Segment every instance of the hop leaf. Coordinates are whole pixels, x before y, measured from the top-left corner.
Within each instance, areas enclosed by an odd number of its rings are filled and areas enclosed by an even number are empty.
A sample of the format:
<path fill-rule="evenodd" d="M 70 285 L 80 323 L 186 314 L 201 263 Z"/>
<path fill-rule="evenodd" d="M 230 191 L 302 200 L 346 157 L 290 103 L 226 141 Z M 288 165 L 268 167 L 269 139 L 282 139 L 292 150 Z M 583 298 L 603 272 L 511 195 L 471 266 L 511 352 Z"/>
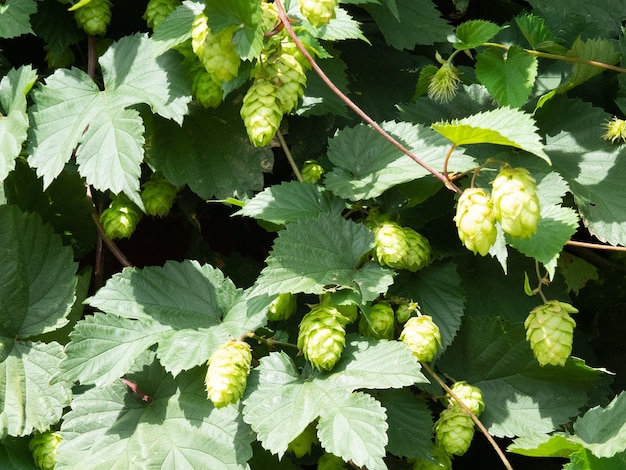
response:
<path fill-rule="evenodd" d="M 281 293 L 273 300 L 268 309 L 267 318 L 271 321 L 276 321 L 285 320 L 291 317 L 296 310 L 297 304 L 297 297 L 290 293 Z"/>
<path fill-rule="evenodd" d="M 452 470 L 452 461 L 450 455 L 440 446 L 435 445 L 432 449 L 432 454 L 434 461 L 422 459 L 415 460 L 412 470 Z"/>
<path fill-rule="evenodd" d="M 379 302 L 371 307 L 369 315 L 362 315 L 359 322 L 359 331 L 362 335 L 378 339 L 391 339 L 394 337 L 395 325 L 395 314 L 388 302 Z"/>
<path fill-rule="evenodd" d="M 276 133 L 282 119 L 282 114 L 280 102 L 277 93 L 276 86 L 261 76 L 254 80 L 252 85 L 248 90 L 243 99 L 243 104 L 241 110 L 241 116 L 244 122 L 250 140 L 254 146 L 261 147 L 269 144 Z"/>
<path fill-rule="evenodd" d="M 436 443 L 439 446 L 448 454 L 461 456 L 468 450 L 474 435 L 474 424 L 470 416 L 462 410 L 449 408 L 442 411 L 437 421 L 434 426 Z"/>
<path fill-rule="evenodd" d="M 205 379 L 205 387 L 207 392 L 207 396 L 218 409 L 232 403 L 235 403 L 242 397 L 246 387 L 247 379 L 250 370 L 252 355 L 250 347 L 245 341 L 234 340 L 226 343 L 219 347 L 212 355 L 208 362 L 208 367 Z"/>
<path fill-rule="evenodd" d="M 485 407 L 482 392 L 478 387 L 471 385 L 464 381 L 454 382 L 451 388 L 452 392 L 463 402 L 468 409 L 478 417 L 483 412 Z M 452 396 L 448 395 L 446 397 L 448 408 L 456 408 L 460 410 L 463 410 Z"/>
<path fill-rule="evenodd" d="M 301 175 L 304 182 L 314 184 L 320 179 L 324 172 L 323 168 L 317 161 L 313 160 L 307 160 L 304 164 L 301 169 Z"/>
<path fill-rule="evenodd" d="M 438 102 L 445 103 L 450 101 L 455 97 L 460 81 L 458 69 L 453 64 L 445 62 L 430 79 L 427 93 L 430 98 Z"/>
<path fill-rule="evenodd" d="M 94 35 L 104 35 L 111 20 L 111 7 L 112 3 L 108 0 L 91 0 L 90 2 L 81 6 L 74 11 L 74 18 L 80 28 L 84 30 L 87 34 Z"/>
<path fill-rule="evenodd" d="M 494 216 L 490 199 L 484 190 L 479 188 L 469 188 L 464 191 L 460 197 L 458 202 L 456 215 L 454 219 L 457 226 L 459 238 L 466 247 L 475 254 L 480 253 L 483 257 L 488 253 L 491 247 L 496 242 L 497 232 Z"/>
<path fill-rule="evenodd" d="M 103 211 L 99 219 L 108 238 L 113 239 L 129 238 L 134 232 L 143 215 L 140 209 L 124 194 L 120 192 L 111 202 L 108 208 Z"/>
<path fill-rule="evenodd" d="M 317 437 L 317 431 L 315 425 L 311 423 L 293 440 L 289 443 L 287 449 L 297 457 L 300 458 L 308 454 L 310 454 L 313 446 L 319 444 L 319 441 Z"/>
<path fill-rule="evenodd" d="M 318 28 L 330 22 L 330 20 L 334 18 L 336 13 L 335 10 L 338 5 L 338 0 L 298 0 L 300 10 L 305 18 L 314 26 Z"/>
<path fill-rule="evenodd" d="M 147 5 L 143 18 L 146 22 L 149 28 L 155 29 L 171 12 L 175 10 L 180 3 L 180 0 L 150 0 Z"/>
<path fill-rule="evenodd" d="M 155 173 L 151 175 L 151 179 L 144 184 L 140 195 L 144 204 L 146 214 L 158 217 L 163 217 L 167 216 L 172 206 L 177 194 L 178 189 L 167 180 Z"/>
<path fill-rule="evenodd" d="M 492 197 L 493 201 L 494 214 L 505 232 L 515 237 L 528 238 L 536 231 L 540 216 L 539 200 L 536 191 L 536 181 L 525 168 L 504 168 L 498 175 L 493 183 Z"/>
<path fill-rule="evenodd" d="M 420 362 L 430 362 L 434 357 L 438 349 L 441 345 L 441 336 L 439 328 L 433 321 L 431 316 L 425 315 L 417 317 L 411 317 L 405 324 L 400 336 L 400 340 L 406 344 Z"/>
<path fill-rule="evenodd" d="M 330 371 L 334 366 L 340 357 L 345 345 L 345 331 L 344 327 L 346 320 L 336 308 L 324 306 L 317 306 L 305 315 L 300 323 L 297 343 L 298 347 L 303 353 L 305 358 L 311 362 L 313 366 L 319 370 Z"/>
<path fill-rule="evenodd" d="M 346 468 L 345 463 L 342 458 L 335 455 L 331 453 L 324 453 L 319 459 L 317 465 L 317 470 L 345 470 Z"/>
<path fill-rule="evenodd" d="M 53 470 L 56 464 L 56 460 L 57 446 L 62 440 L 60 432 L 46 431 L 48 432 L 36 433 L 29 443 L 29 447 L 32 453 L 35 464 L 40 470 Z"/>
<path fill-rule="evenodd" d="M 555 300 L 551 300 L 532 310 L 526 319 L 524 325 L 526 329 L 526 338 L 529 342 L 535 357 L 541 366 L 550 365 L 564 365 L 571 352 L 573 340 L 573 330 L 576 324 L 570 314 L 579 311 L 569 304 Z"/>

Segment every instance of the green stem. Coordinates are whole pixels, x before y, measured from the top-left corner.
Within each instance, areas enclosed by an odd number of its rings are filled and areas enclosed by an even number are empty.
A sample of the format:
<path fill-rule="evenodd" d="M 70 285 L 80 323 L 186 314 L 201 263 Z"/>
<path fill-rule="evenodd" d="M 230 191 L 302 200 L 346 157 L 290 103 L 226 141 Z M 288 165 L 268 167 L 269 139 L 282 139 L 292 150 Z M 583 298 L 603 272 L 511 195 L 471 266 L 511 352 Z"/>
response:
<path fill-rule="evenodd" d="M 301 173 L 285 140 L 283 134 L 278 129 L 276 135 L 288 161 L 298 181 L 302 183 L 303 179 Z"/>

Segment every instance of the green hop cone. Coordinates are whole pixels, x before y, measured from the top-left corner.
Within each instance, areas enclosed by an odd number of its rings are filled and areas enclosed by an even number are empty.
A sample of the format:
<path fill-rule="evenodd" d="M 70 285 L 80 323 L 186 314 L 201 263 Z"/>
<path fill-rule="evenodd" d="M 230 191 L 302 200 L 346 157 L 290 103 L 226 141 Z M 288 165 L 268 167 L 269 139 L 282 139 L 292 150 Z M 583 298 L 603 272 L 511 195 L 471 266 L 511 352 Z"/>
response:
<path fill-rule="evenodd" d="M 246 387 L 247 379 L 250 370 L 252 355 L 250 346 L 245 341 L 234 340 L 223 344 L 212 354 L 208 362 L 208 367 L 205 379 L 205 387 L 207 392 L 207 396 L 218 409 L 230 404 L 235 403 L 242 397 Z"/>
<path fill-rule="evenodd" d="M 409 248 L 403 228 L 395 222 L 389 221 L 381 222 L 374 230 L 375 240 L 375 250 L 374 255 L 380 264 L 389 266 L 395 268 L 403 268 L 407 257 Z"/>
<path fill-rule="evenodd" d="M 315 425 L 311 423 L 294 439 L 288 444 L 287 450 L 294 454 L 298 458 L 300 458 L 311 453 L 313 446 L 319 444 L 319 442 Z"/>
<path fill-rule="evenodd" d="M 347 468 L 342 458 L 335 455 L 331 453 L 325 453 L 320 456 L 317 465 L 317 470 L 344 470 Z"/>
<path fill-rule="evenodd" d="M 488 253 L 491 247 L 496 242 L 497 232 L 491 201 L 486 192 L 480 188 L 471 188 L 464 190 L 458 201 L 456 215 L 454 219 L 458 230 L 458 235 L 462 243 L 471 251 L 475 254 L 480 253 L 483 257 Z"/>
<path fill-rule="evenodd" d="M 411 317 L 405 324 L 400 336 L 400 340 L 406 344 L 419 362 L 430 362 L 434 357 L 438 349 L 441 345 L 441 337 L 439 328 L 433 321 L 431 316 L 425 315 L 417 317 Z"/>
<path fill-rule="evenodd" d="M 103 211 L 99 219 L 103 227 L 105 233 L 108 238 L 113 239 L 129 238 L 134 232 L 143 215 L 140 209 L 124 194 L 120 192 L 111 202 L 108 208 Z"/>
<path fill-rule="evenodd" d="M 237 76 L 241 60 L 236 51 L 233 41 L 233 35 L 239 26 L 234 26 L 228 27 L 214 34 L 207 25 L 207 28 L 203 35 L 204 41 L 197 52 L 194 48 L 200 60 L 213 79 L 216 83 L 228 82 Z"/>
<path fill-rule="evenodd" d="M 388 303 L 383 301 L 372 306 L 368 315 L 362 314 L 359 321 L 359 332 L 364 336 L 371 337 L 377 339 L 391 339 L 394 337 L 395 327 L 395 316 L 393 308 Z"/>
<path fill-rule="evenodd" d="M 91 0 L 91 1 L 75 10 L 71 7 L 69 11 L 74 11 L 74 17 L 78 26 L 88 34 L 93 35 L 105 35 L 109 23 L 111 19 L 111 8 L 112 4 L 110 0 Z"/>
<path fill-rule="evenodd" d="M 166 179 L 156 173 L 151 176 L 150 180 L 143 184 L 142 190 L 140 195 L 144 204 L 146 214 L 157 217 L 164 217 L 168 215 L 170 210 L 177 195 L 178 189 Z"/>
<path fill-rule="evenodd" d="M 281 293 L 272 301 L 268 309 L 267 318 L 271 321 L 277 321 L 286 320 L 291 317 L 296 310 L 297 304 L 297 299 L 296 295 L 289 293 Z"/>
<path fill-rule="evenodd" d="M 313 184 L 320 180 L 320 179 L 324 173 L 324 169 L 317 161 L 313 160 L 307 160 L 304 164 L 301 169 L 301 175 L 304 182 Z"/>
<path fill-rule="evenodd" d="M 261 147 L 269 144 L 275 135 L 280 125 L 282 119 L 282 115 L 280 103 L 277 94 L 276 86 L 269 81 L 261 77 L 259 77 L 254 80 L 252 85 L 248 90 L 243 99 L 243 103 L 240 113 L 245 125 L 250 140 L 253 145 L 257 147 Z"/>
<path fill-rule="evenodd" d="M 407 322 L 414 312 L 418 312 L 418 304 L 415 302 L 411 302 L 407 303 L 403 303 L 398 306 L 395 313 L 396 320 L 399 324 L 403 324 Z"/>
<path fill-rule="evenodd" d="M 327 293 L 320 296 L 320 304 L 323 306 L 327 306 L 335 308 L 344 318 L 348 324 L 355 322 L 358 316 L 358 309 L 356 304 L 352 303 L 347 303 L 341 304 L 337 302 L 335 297 L 331 293 Z"/>
<path fill-rule="evenodd" d="M 414 462 L 412 470 L 452 470 L 452 460 L 450 455 L 440 446 L 436 445 L 432 447 L 432 456 L 433 460 L 418 459 Z"/>
<path fill-rule="evenodd" d="M 478 417 L 483 412 L 485 407 L 482 392 L 478 387 L 471 385 L 464 381 L 454 382 L 451 388 L 452 392 L 463 402 L 468 409 Z M 462 411 L 462 409 L 453 397 L 447 394 L 446 399 L 448 408 L 456 408 Z"/>
<path fill-rule="evenodd" d="M 336 13 L 335 11 L 338 4 L 338 0 L 298 0 L 301 12 L 306 19 L 314 26 L 318 28 L 330 22 L 330 20 L 334 18 Z"/>
<path fill-rule="evenodd" d="M 434 426 L 436 445 L 440 446 L 447 454 L 461 456 L 468 450 L 474 435 L 474 423 L 469 415 L 462 410 L 449 408 L 442 411 L 437 421 Z"/>
<path fill-rule="evenodd" d="M 573 340 L 573 331 L 576 323 L 570 315 L 579 311 L 569 304 L 555 300 L 551 300 L 532 310 L 526 319 L 524 325 L 526 329 L 526 338 L 529 342 L 535 357 L 541 366 L 549 365 L 563 366 L 571 353 Z"/>
<path fill-rule="evenodd" d="M 180 3 L 180 0 L 150 0 L 147 5 L 143 18 L 146 22 L 149 28 L 155 29 L 171 12 L 173 12 Z"/>
<path fill-rule="evenodd" d="M 501 170 L 493 182 L 492 198 L 495 218 L 499 221 L 504 231 L 513 237 L 528 238 L 536 232 L 540 216 L 539 200 L 536 190 L 536 181 L 525 168 L 506 168 Z"/>
<path fill-rule="evenodd" d="M 203 13 L 199 13 L 201 14 L 196 15 L 192 23 L 191 34 L 191 43 L 192 49 L 196 56 L 200 59 L 204 53 L 205 47 L 205 40 L 209 30 L 208 25 L 208 17 Z"/>
<path fill-rule="evenodd" d="M 304 357 L 317 369 L 323 371 L 330 371 L 339 359 L 345 346 L 345 327 L 346 319 L 335 307 L 318 306 L 313 308 L 303 318 L 300 324 L 297 343 L 298 347 L 303 353 Z"/>
<path fill-rule="evenodd" d="M 287 42 L 281 47 L 279 52 L 270 55 L 265 62 L 265 74 L 269 79 L 277 88 L 277 96 L 281 106 L 281 110 L 283 114 L 290 113 L 296 106 L 299 99 L 303 94 L 306 83 L 306 72 L 308 68 L 308 62 L 298 60 L 300 52 L 295 46 L 291 47 L 291 42 Z"/>
<path fill-rule="evenodd" d="M 431 249 L 430 244 L 424 236 L 412 229 L 407 227 L 403 227 L 404 236 L 408 246 L 408 249 L 403 268 L 413 272 L 415 272 L 422 269 L 430 264 L 431 254 Z"/>
<path fill-rule="evenodd" d="M 29 442 L 29 449 L 30 449 L 36 466 L 42 470 L 53 470 L 56 463 L 57 446 L 62 440 L 60 432 L 46 431 L 48 432 L 38 433 L 33 436 Z"/>

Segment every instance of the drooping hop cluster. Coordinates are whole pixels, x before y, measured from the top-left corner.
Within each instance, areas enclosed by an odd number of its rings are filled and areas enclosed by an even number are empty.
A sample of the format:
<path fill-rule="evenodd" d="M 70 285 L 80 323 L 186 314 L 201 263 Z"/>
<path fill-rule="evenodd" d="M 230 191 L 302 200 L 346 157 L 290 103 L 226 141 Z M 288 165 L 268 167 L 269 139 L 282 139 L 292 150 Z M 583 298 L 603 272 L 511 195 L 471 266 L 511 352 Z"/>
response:
<path fill-rule="evenodd" d="M 423 362 L 429 362 L 433 359 L 441 345 L 441 336 L 439 328 L 433 321 L 431 316 L 426 315 L 422 315 L 417 317 L 411 317 L 405 324 L 400 336 L 400 340 L 406 344 L 418 361 Z"/>
<path fill-rule="evenodd" d="M 345 346 L 345 325 L 347 320 L 336 308 L 324 306 L 313 307 L 303 318 L 300 324 L 297 344 L 306 359 L 316 368 L 321 371 L 330 371 L 339 359 Z"/>
<path fill-rule="evenodd" d="M 503 230 L 511 236 L 522 238 L 528 238 L 536 232 L 540 216 L 540 209 L 538 196 L 536 190 L 536 181 L 525 168 L 503 168 L 493 182 L 492 196 L 494 215 L 501 225 Z"/>
<path fill-rule="evenodd" d="M 469 449 L 474 435 L 474 423 L 469 415 L 461 409 L 448 408 L 442 411 L 434 426 L 436 445 L 440 446 L 447 454 L 461 456 Z"/>
<path fill-rule="evenodd" d="M 106 31 L 111 19 L 111 8 L 112 4 L 110 0 L 91 0 L 90 2 L 74 10 L 74 6 L 68 10 L 74 11 L 74 17 L 78 26 L 88 34 L 93 35 L 105 35 Z"/>
<path fill-rule="evenodd" d="M 60 432 L 46 431 L 48 432 L 38 433 L 33 436 L 29 442 L 29 448 L 32 454 L 36 466 L 41 470 L 53 470 L 56 464 L 56 459 L 57 447 L 62 440 Z"/>
<path fill-rule="evenodd" d="M 335 455 L 331 453 L 324 453 L 319 459 L 317 465 L 317 470 L 344 470 L 347 468 L 342 458 Z"/>
<path fill-rule="evenodd" d="M 430 80 L 427 93 L 429 97 L 435 101 L 443 103 L 450 102 L 455 96 L 460 82 L 459 71 L 452 63 L 445 62 L 433 75 Z"/>
<path fill-rule="evenodd" d="M 529 342 L 535 357 L 541 366 L 550 365 L 563 366 L 571 353 L 573 341 L 573 331 L 576 323 L 570 315 L 579 311 L 569 304 L 555 300 L 551 300 L 532 310 L 526 319 L 524 325 L 526 329 L 526 338 Z"/>
<path fill-rule="evenodd" d="M 394 337 L 395 327 L 395 316 L 393 308 L 389 304 L 388 302 L 383 301 L 372 306 L 368 315 L 362 314 L 359 321 L 359 332 L 364 336 L 371 337 L 377 339 L 391 339 Z"/>
<path fill-rule="evenodd" d="M 414 462 L 412 470 L 452 470 L 452 460 L 450 455 L 440 446 L 434 445 L 432 448 L 432 456 L 434 461 L 422 459 L 419 459 Z"/>
<path fill-rule="evenodd" d="M 294 294 L 288 293 L 281 293 L 272 301 L 268 309 L 267 316 L 268 320 L 273 321 L 277 321 L 286 320 L 291 317 L 296 310 L 297 304 L 297 298 Z"/>
<path fill-rule="evenodd" d="M 213 353 L 208 362 L 208 367 L 205 379 L 205 386 L 208 398 L 218 408 L 237 402 L 242 397 L 246 387 L 247 379 L 251 365 L 252 353 L 250 347 L 246 342 L 238 340 L 234 340 L 226 343 L 221 346 Z"/>
<path fill-rule="evenodd" d="M 426 238 L 411 228 L 401 226 L 395 222 L 389 221 L 380 223 L 374 230 L 375 240 L 375 250 L 374 254 L 377 261 L 381 264 L 400 269 L 406 269 L 414 272 L 427 266 L 430 262 L 430 255 L 431 251 L 429 242 Z"/>
<path fill-rule="evenodd" d="M 459 238 L 466 247 L 475 254 L 480 253 L 483 257 L 488 253 L 491 247 L 496 242 L 497 232 L 495 219 L 490 198 L 484 190 L 480 188 L 471 188 L 464 190 L 458 201 L 456 215 L 454 219 L 457 226 Z"/>
<path fill-rule="evenodd" d="M 261 77 L 257 77 L 254 81 L 252 85 L 248 90 L 244 97 L 240 113 L 250 140 L 253 145 L 257 147 L 261 147 L 269 144 L 275 135 L 280 125 L 282 118 L 282 108 L 278 98 L 276 86 L 269 81 Z"/>
<path fill-rule="evenodd" d="M 124 194 L 120 192 L 111 202 L 108 208 L 103 211 L 99 219 L 103 227 L 105 233 L 108 238 L 113 239 L 129 238 L 134 232 L 143 215 L 139 207 L 135 204 Z"/>
<path fill-rule="evenodd" d="M 140 195 L 144 204 L 146 214 L 151 216 L 160 217 L 164 217 L 168 215 L 171 208 L 177 195 L 178 188 L 172 184 L 165 178 L 155 172 L 151 176 L 150 180 L 143 184 L 142 190 Z"/>
<path fill-rule="evenodd" d="M 288 444 L 287 450 L 293 453 L 296 457 L 300 458 L 311 453 L 313 446 L 319 444 L 316 427 L 312 422 L 294 439 Z"/>
<path fill-rule="evenodd" d="M 478 387 L 471 385 L 464 381 L 456 382 L 450 387 L 452 391 L 463 403 L 468 409 L 478 417 L 484 411 L 485 405 L 483 399 L 482 391 Z M 453 409 L 464 410 L 459 404 L 449 393 L 446 397 L 447 407 Z"/>
<path fill-rule="evenodd" d="M 320 180 L 320 179 L 324 173 L 324 169 L 317 161 L 313 160 L 307 160 L 304 164 L 301 169 L 301 175 L 304 182 L 313 184 Z"/>
<path fill-rule="evenodd" d="M 336 15 L 336 9 L 338 5 L 338 0 L 299 0 L 300 11 L 307 20 L 314 26 L 318 28 L 330 22 Z"/>
<path fill-rule="evenodd" d="M 180 0 L 150 0 L 147 5 L 143 18 L 146 22 L 149 28 L 155 29 L 180 3 Z"/>
<path fill-rule="evenodd" d="M 223 99 L 223 91 L 220 83 L 216 82 L 211 76 L 192 49 L 190 40 L 175 47 L 177 51 L 184 56 L 183 65 L 191 78 L 192 82 L 191 87 L 192 95 L 196 103 L 205 108 L 215 108 L 220 105 Z"/>
<path fill-rule="evenodd" d="M 241 60 L 236 51 L 233 39 L 233 35 L 238 26 L 231 26 L 214 33 L 210 29 L 208 25 L 208 18 L 203 12 L 195 17 L 192 26 L 191 34 L 193 50 L 215 82 L 220 84 L 231 80 L 237 76 Z"/>

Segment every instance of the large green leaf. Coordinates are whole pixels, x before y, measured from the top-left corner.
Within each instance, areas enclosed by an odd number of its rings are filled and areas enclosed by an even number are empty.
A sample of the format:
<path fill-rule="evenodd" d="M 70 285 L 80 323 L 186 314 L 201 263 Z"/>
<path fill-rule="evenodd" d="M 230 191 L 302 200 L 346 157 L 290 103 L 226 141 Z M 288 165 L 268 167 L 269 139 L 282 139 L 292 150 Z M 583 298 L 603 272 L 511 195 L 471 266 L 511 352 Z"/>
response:
<path fill-rule="evenodd" d="M 544 50 L 551 53 L 566 54 L 566 49 L 558 43 L 561 41 L 548 29 L 543 18 L 528 13 L 524 13 L 514 19 L 515 23 L 533 49 L 538 50 Z"/>
<path fill-rule="evenodd" d="M 580 442 L 598 458 L 611 457 L 618 453 L 626 452 L 626 393 L 622 392 L 617 396 L 605 407 L 596 407 L 589 410 L 574 423 L 574 430 L 576 434 L 575 442 Z"/>
<path fill-rule="evenodd" d="M 12 38 L 24 34 L 33 33 L 30 23 L 29 17 L 37 11 L 37 4 L 35 0 L 8 0 L 0 6 L 0 38 Z"/>
<path fill-rule="evenodd" d="M 33 470 L 37 469 L 33 460 L 32 453 L 29 448 L 29 439 L 23 438 L 6 437 L 0 441 L 0 461 L 6 464 L 11 470 Z"/>
<path fill-rule="evenodd" d="M 458 40 L 453 43 L 454 49 L 463 50 L 472 49 L 477 47 L 490 40 L 504 28 L 496 24 L 489 21 L 479 20 L 471 20 L 460 24 L 456 30 L 456 39 Z"/>

